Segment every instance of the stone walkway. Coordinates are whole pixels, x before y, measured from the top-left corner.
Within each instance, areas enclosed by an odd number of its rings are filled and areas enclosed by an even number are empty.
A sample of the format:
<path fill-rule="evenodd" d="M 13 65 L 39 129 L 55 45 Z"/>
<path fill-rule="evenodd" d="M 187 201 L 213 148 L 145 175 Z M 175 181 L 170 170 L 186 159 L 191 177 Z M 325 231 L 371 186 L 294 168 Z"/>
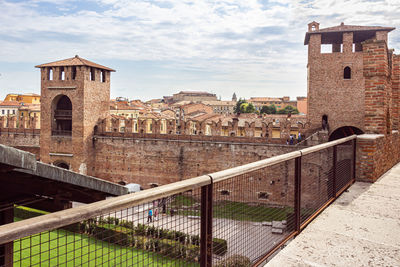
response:
<path fill-rule="evenodd" d="M 353 266 L 400 266 L 400 164 L 398 164 L 373 184 L 357 182 L 346 192 L 311 223 L 306 229 L 275 256 L 266 266 Z"/>

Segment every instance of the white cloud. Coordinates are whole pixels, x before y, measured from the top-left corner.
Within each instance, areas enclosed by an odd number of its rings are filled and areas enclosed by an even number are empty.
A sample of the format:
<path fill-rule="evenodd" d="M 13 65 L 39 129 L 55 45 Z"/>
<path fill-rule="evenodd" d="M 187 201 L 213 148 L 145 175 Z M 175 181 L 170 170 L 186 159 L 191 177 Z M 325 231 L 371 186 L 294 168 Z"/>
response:
<path fill-rule="evenodd" d="M 74 2 L 63 0 L 51 1 L 38 0 L 29 2 L 14 2 L 0 1 L 0 19 L 2 23 L 0 30 L 0 59 L 5 62 L 31 62 L 40 63 L 70 57 L 76 54 L 95 60 L 110 60 L 139 61 L 143 60 L 158 61 L 172 69 L 179 71 L 195 69 L 217 74 L 200 78 L 212 80 L 201 84 L 205 84 L 224 86 L 217 90 L 226 91 L 228 87 L 241 87 L 244 93 L 247 86 L 259 91 L 258 95 L 270 95 L 275 91 L 267 91 L 270 85 L 286 91 L 293 90 L 293 96 L 297 94 L 305 94 L 305 81 L 306 47 L 302 46 L 307 25 L 312 20 L 320 21 L 322 27 L 336 26 L 343 21 L 348 24 L 397 26 L 400 22 L 400 1 L 394 0 L 371 1 L 359 0 L 313 0 L 309 1 L 285 0 L 256 1 L 252 0 L 211 1 L 207 0 L 197 1 L 163 0 L 155 1 L 103 0 L 83 2 Z M 391 46 L 396 47 L 400 41 L 400 34 L 393 32 Z M 58 6 L 53 10 L 44 10 L 49 4 Z M 187 82 L 188 86 L 196 87 L 196 84 Z M 297 88 L 290 88 L 291 84 L 297 84 Z"/>

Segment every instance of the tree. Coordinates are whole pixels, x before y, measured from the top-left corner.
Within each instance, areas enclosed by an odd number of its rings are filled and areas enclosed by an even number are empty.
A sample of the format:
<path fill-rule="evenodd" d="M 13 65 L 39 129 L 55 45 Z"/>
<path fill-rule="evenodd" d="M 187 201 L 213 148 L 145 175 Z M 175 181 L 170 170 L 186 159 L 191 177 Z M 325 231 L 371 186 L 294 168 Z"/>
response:
<path fill-rule="evenodd" d="M 240 98 L 238 102 L 237 100 L 236 106 L 234 110 L 235 113 L 240 113 L 241 111 L 240 112 L 240 107 L 243 103 L 247 103 L 245 99 Z"/>
<path fill-rule="evenodd" d="M 260 113 L 263 114 L 276 114 L 277 112 L 276 106 L 272 104 L 268 106 L 263 106 L 261 109 Z"/>
<path fill-rule="evenodd" d="M 251 103 L 249 103 L 245 102 L 240 105 L 240 112 L 243 113 L 253 113 L 255 112 L 255 108 L 253 104 Z"/>
<path fill-rule="evenodd" d="M 254 105 L 252 103 L 248 103 L 248 105 L 246 109 L 246 113 L 255 113 L 256 110 Z"/>
<path fill-rule="evenodd" d="M 286 107 L 278 111 L 278 114 L 299 114 L 299 110 L 298 112 L 297 108 L 295 108 L 292 106 L 286 106 Z"/>

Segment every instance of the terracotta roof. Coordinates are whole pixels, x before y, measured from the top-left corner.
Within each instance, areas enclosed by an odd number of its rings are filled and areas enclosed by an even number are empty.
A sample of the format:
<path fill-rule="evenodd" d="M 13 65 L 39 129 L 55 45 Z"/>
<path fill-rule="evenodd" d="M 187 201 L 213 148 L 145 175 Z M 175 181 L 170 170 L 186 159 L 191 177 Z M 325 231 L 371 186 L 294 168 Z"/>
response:
<path fill-rule="evenodd" d="M 20 103 L 17 101 L 2 101 L 0 104 L 0 106 L 20 106 Z"/>
<path fill-rule="evenodd" d="M 20 110 L 27 110 L 36 111 L 40 111 L 40 104 L 33 104 L 25 103 L 25 104 L 20 106 L 19 109 Z"/>
<path fill-rule="evenodd" d="M 77 55 L 75 57 L 67 59 L 57 61 L 43 64 L 35 66 L 35 67 L 39 68 L 48 67 L 69 66 L 86 66 L 93 67 L 110 71 L 114 72 L 116 71 L 112 69 L 98 64 L 85 59 L 81 58 Z"/>
<path fill-rule="evenodd" d="M 365 31 L 389 31 L 389 32 L 395 29 L 394 27 L 371 26 L 369 26 L 347 25 L 342 24 L 337 26 L 325 28 L 310 32 L 308 33 L 314 33 L 333 32 L 346 32 Z"/>
<path fill-rule="evenodd" d="M 136 106 L 131 106 L 129 105 L 125 102 L 111 101 L 110 104 L 110 110 L 138 110 L 143 108 Z"/>
<path fill-rule="evenodd" d="M 347 25 L 341 24 L 337 26 L 325 28 L 313 31 L 310 31 L 306 33 L 304 44 L 306 45 L 309 43 L 310 35 L 313 34 L 329 34 L 347 32 L 368 32 L 385 31 L 389 32 L 395 29 L 394 27 L 371 26 L 369 26 Z"/>
<path fill-rule="evenodd" d="M 217 114 L 201 114 L 203 115 L 196 116 L 194 119 L 201 122 L 203 121 L 207 121 L 212 119 L 214 118 L 221 117 Z"/>

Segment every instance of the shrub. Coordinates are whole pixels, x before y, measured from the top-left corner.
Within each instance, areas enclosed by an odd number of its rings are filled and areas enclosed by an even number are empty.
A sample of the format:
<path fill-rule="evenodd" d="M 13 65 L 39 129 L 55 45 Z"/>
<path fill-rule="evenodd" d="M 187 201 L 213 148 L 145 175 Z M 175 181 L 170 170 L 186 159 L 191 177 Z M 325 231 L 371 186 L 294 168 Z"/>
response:
<path fill-rule="evenodd" d="M 244 256 L 238 255 L 233 255 L 224 260 L 219 261 L 215 266 L 216 267 L 229 267 L 233 266 L 238 267 L 247 267 L 251 266 L 251 262 L 250 259 Z"/>
<path fill-rule="evenodd" d="M 191 238 L 191 244 L 199 246 L 200 244 L 200 236 L 198 235 L 192 235 Z"/>
<path fill-rule="evenodd" d="M 223 239 L 215 238 L 213 238 L 213 253 L 217 255 L 222 256 L 226 253 L 228 248 L 227 247 L 227 241 Z"/>
<path fill-rule="evenodd" d="M 146 226 L 142 224 L 138 224 L 135 229 L 135 234 L 138 235 L 142 235 L 142 236 L 146 235 L 146 228 L 147 228 Z"/>

